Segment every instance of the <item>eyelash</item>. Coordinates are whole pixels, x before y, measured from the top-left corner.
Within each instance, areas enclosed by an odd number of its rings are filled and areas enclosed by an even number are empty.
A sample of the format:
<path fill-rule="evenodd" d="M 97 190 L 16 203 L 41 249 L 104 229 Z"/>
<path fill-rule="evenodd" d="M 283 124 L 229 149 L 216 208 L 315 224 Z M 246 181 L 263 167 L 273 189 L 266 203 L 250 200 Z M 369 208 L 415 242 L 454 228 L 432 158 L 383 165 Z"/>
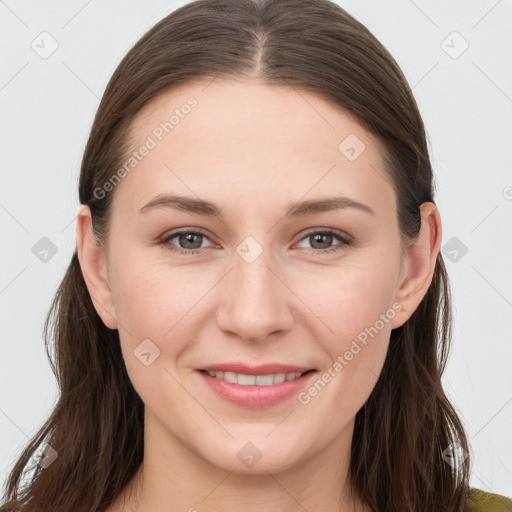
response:
<path fill-rule="evenodd" d="M 318 234 L 331 235 L 336 238 L 341 242 L 341 245 L 322 250 L 318 249 L 308 249 L 311 251 L 321 254 L 336 252 L 344 249 L 348 246 L 353 245 L 353 239 L 350 237 L 336 230 L 330 229 L 324 229 L 322 230 L 313 230 L 308 232 L 300 239 L 296 242 L 300 242 L 309 237 Z M 160 244 L 167 245 L 172 252 L 184 255 L 192 255 L 202 251 L 202 249 L 196 249 L 188 250 L 171 248 L 169 242 L 178 236 L 184 234 L 189 234 L 200 235 L 206 238 L 209 238 L 203 232 L 186 229 L 180 229 L 165 236 L 163 240 L 161 240 Z"/>

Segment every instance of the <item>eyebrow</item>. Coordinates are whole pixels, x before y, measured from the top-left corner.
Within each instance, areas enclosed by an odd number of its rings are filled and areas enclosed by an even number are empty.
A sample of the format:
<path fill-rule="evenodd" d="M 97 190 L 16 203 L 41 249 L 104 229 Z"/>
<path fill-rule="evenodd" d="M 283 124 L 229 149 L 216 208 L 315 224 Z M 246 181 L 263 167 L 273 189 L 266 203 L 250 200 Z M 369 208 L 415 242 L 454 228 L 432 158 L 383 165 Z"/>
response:
<path fill-rule="evenodd" d="M 158 208 L 169 208 L 176 209 L 203 216 L 224 218 L 221 207 L 211 202 L 190 197 L 166 194 L 162 194 L 155 197 L 139 210 L 140 214 Z M 375 211 L 368 206 L 359 202 L 343 196 L 336 196 L 334 197 L 302 201 L 291 205 L 286 212 L 285 217 L 302 217 L 318 213 L 347 208 L 355 208 L 374 216 L 376 215 Z"/>

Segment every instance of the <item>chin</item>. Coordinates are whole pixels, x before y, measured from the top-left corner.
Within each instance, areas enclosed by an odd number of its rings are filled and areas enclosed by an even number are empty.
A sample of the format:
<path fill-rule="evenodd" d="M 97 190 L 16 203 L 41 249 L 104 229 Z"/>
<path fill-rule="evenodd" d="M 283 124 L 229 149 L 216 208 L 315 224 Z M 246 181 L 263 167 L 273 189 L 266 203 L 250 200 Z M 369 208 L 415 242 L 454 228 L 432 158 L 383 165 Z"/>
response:
<path fill-rule="evenodd" d="M 268 440 L 259 442 L 257 441 L 250 441 L 248 437 L 244 437 L 243 441 L 238 440 L 233 440 L 234 446 L 219 446 L 217 452 L 208 454 L 207 458 L 212 464 L 223 469 L 237 474 L 250 475 L 264 475 L 268 473 L 278 473 L 286 470 L 294 466 L 298 461 L 300 443 L 298 440 L 296 448 L 292 447 L 287 451 L 282 451 L 282 444 L 277 436 L 273 443 Z M 268 430 L 264 435 L 268 435 Z"/>

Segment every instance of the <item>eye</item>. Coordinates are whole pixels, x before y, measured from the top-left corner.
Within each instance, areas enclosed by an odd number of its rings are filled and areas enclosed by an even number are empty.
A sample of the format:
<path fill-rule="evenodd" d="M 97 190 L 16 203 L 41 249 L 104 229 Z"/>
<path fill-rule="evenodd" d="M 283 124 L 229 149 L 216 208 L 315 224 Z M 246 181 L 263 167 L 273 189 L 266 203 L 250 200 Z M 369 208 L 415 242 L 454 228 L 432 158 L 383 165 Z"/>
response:
<path fill-rule="evenodd" d="M 332 229 L 324 229 L 320 230 L 316 229 L 309 232 L 299 241 L 303 241 L 309 239 L 314 247 L 310 250 L 320 254 L 329 253 L 341 250 L 353 244 L 353 240 L 350 236 Z M 208 240 L 207 236 L 199 231 L 194 231 L 187 229 L 180 229 L 164 237 L 160 243 L 166 245 L 171 251 L 179 254 L 190 255 L 200 252 L 204 248 L 203 241 Z M 334 239 L 340 240 L 340 244 L 330 247 Z M 170 243 L 174 239 L 178 239 L 177 242 L 181 247 L 176 248 L 174 243 Z"/>
<path fill-rule="evenodd" d="M 165 237 L 160 243 L 167 245 L 169 245 L 169 249 L 174 252 L 181 254 L 194 254 L 201 251 L 196 250 L 202 248 L 202 239 L 207 239 L 206 235 L 200 232 L 183 229 L 174 232 Z M 183 245 L 186 250 L 170 247 L 170 245 L 175 245 L 170 243 L 174 238 L 178 238 L 178 243 Z"/>
<path fill-rule="evenodd" d="M 313 252 L 325 253 L 329 253 L 342 250 L 347 246 L 353 245 L 353 240 L 350 236 L 332 229 L 325 229 L 321 230 L 314 230 L 307 233 L 305 237 L 300 240 L 312 240 L 313 249 L 320 249 Z M 333 239 L 338 239 L 341 243 L 333 247 L 322 247 L 327 245 L 328 246 L 332 243 Z M 321 247 L 315 247 L 315 245 L 320 245 Z"/>

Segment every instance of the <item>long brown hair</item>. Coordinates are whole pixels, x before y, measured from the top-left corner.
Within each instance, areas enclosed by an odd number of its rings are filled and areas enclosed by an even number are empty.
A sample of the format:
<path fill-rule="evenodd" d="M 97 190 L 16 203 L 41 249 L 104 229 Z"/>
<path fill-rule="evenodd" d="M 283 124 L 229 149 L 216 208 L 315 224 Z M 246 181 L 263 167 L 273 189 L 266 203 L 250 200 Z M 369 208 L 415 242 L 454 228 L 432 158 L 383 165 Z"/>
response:
<path fill-rule="evenodd" d="M 414 240 L 421 226 L 419 207 L 425 201 L 435 202 L 433 176 L 423 122 L 409 85 L 396 62 L 371 32 L 336 4 L 328 0 L 197 0 L 177 9 L 150 29 L 125 56 L 109 81 L 96 114 L 82 162 L 79 189 L 80 203 L 90 206 L 97 240 L 106 240 L 113 192 L 97 198 L 95 190 L 105 184 L 122 164 L 130 144 L 130 123 L 148 101 L 177 85 L 208 77 L 256 77 L 264 82 L 315 92 L 353 114 L 363 127 L 377 135 L 397 197 L 399 227 L 404 240 Z M 46 349 L 60 389 L 59 400 L 49 418 L 25 448 L 5 483 L 5 503 L 1 510 L 80 512 L 103 511 L 109 506 L 138 469 L 143 459 L 144 405 L 130 382 L 122 357 L 118 332 L 105 326 L 92 304 L 75 251 L 48 313 L 44 327 Z M 356 415 L 349 475 L 351 487 L 377 512 L 463 511 L 469 492 L 470 460 L 468 442 L 460 418 L 443 391 L 441 381 L 451 342 L 451 303 L 448 276 L 440 253 L 429 289 L 410 319 L 402 326 L 393 330 L 383 370 L 371 395 Z M 49 465 L 33 462 L 36 451 L 44 447 L 46 455 L 59 455 Z M 47 347 L 53 339 L 55 364 Z"/>

